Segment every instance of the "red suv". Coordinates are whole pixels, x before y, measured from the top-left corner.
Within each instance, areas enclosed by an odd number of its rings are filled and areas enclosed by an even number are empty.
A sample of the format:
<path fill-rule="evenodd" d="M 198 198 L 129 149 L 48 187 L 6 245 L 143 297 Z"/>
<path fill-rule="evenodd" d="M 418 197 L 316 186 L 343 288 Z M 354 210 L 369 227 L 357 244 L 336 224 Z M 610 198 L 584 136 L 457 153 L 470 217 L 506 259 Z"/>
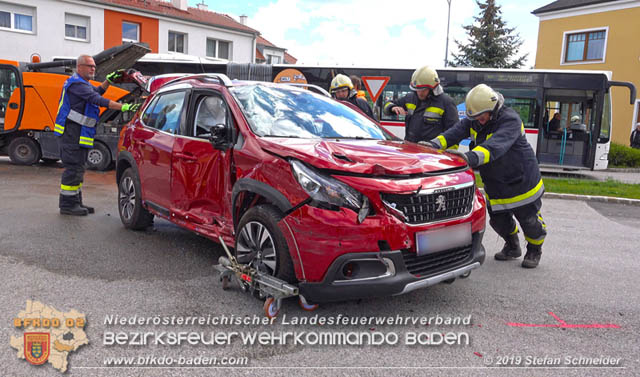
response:
<path fill-rule="evenodd" d="M 219 235 L 232 247 L 238 260 L 295 285 L 307 302 L 313 303 L 402 294 L 420 288 L 466 276 L 484 262 L 485 252 L 481 242 L 485 227 L 485 200 L 475 186 L 474 173 L 461 158 L 413 143 L 397 140 L 364 115 L 330 98 L 288 85 L 257 82 L 231 81 L 225 75 L 191 75 L 166 83 L 147 98 L 140 111 L 121 133 L 117 160 L 118 206 L 122 223 L 129 229 L 142 229 L 152 224 L 155 215 L 216 241 Z"/>

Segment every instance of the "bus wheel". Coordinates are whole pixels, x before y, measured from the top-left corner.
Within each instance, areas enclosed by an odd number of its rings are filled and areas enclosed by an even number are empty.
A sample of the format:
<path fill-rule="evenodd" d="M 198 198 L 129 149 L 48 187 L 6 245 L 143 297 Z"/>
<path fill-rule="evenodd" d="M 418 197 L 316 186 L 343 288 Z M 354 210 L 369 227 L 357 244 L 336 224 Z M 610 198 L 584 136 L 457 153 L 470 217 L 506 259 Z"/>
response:
<path fill-rule="evenodd" d="M 41 156 L 41 151 L 39 146 L 36 141 L 29 137 L 17 137 L 10 142 L 8 149 L 10 159 L 12 163 L 20 165 L 32 165 L 38 162 Z"/>
<path fill-rule="evenodd" d="M 93 148 L 88 151 L 87 158 L 88 168 L 94 170 L 104 171 L 108 168 L 111 163 L 111 154 L 108 147 L 103 144 L 99 142 L 95 142 Z"/>

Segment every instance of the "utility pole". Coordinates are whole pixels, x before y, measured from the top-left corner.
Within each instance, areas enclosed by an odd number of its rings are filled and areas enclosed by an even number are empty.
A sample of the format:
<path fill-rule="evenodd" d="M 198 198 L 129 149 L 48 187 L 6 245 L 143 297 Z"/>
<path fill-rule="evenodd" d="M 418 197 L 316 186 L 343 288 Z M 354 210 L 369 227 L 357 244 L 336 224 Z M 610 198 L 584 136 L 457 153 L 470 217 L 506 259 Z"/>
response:
<path fill-rule="evenodd" d="M 450 15 L 451 5 L 451 1 L 453 0 L 447 0 L 448 4 L 448 9 L 447 28 L 445 50 L 444 67 L 448 67 L 448 53 L 449 33 Z"/>

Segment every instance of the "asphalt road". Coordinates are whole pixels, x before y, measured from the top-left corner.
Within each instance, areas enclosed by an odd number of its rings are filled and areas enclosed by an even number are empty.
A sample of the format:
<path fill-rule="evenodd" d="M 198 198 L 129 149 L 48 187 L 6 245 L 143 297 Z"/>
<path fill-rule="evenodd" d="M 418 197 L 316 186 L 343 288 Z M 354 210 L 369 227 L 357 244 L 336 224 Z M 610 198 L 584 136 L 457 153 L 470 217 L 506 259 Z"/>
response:
<path fill-rule="evenodd" d="M 0 283 L 0 340 L 6 343 L 0 355 L 3 376 L 54 376 L 60 373 L 48 364 L 36 367 L 16 358 L 16 351 L 8 345 L 10 336 L 22 336 L 22 331 L 13 327 L 13 320 L 29 300 L 36 300 L 62 311 L 75 309 L 87 316 L 85 331 L 91 343 L 70 354 L 68 376 L 126 376 L 285 375 L 308 376 L 330 375 L 351 376 L 427 375 L 450 376 L 634 376 L 640 366 L 640 300 L 639 279 L 640 212 L 639 207 L 547 199 L 541 209 L 549 231 L 540 267 L 534 270 L 521 269 L 519 261 L 497 262 L 491 257 L 503 244 L 489 227 L 483 240 L 490 258 L 468 278 L 395 297 L 328 304 L 311 313 L 302 311 L 294 300 L 287 301 L 274 325 L 105 325 L 106 316 L 143 317 L 200 316 L 206 318 L 236 317 L 263 318 L 262 303 L 237 289 L 223 291 L 213 266 L 223 251 L 217 244 L 163 221 L 156 221 L 155 228 L 142 232 L 127 231 L 121 225 L 117 211 L 114 173 L 89 172 L 85 180 L 84 201 L 96 207 L 96 213 L 85 218 L 63 217 L 57 211 L 60 166 L 13 166 L 4 157 L 0 162 Z M 109 332 L 164 332 L 266 332 L 281 335 L 286 332 L 375 333 L 399 337 L 397 344 L 371 345 L 317 345 L 309 338 L 301 345 L 243 345 L 239 340 L 227 345 L 104 345 Z M 339 325 L 295 325 L 283 323 L 283 314 L 288 318 L 345 316 L 350 318 L 389 317 L 471 317 L 471 325 Z M 161 357 L 176 359 L 202 356 L 247 358 L 248 366 L 194 368 L 158 365 Z M 422 332 L 435 339 L 438 333 L 468 334 L 469 345 L 408 345 L 405 337 Z M 105 366 L 107 358 L 156 356 L 156 365 L 128 367 Z M 566 365 L 580 357 L 618 360 L 616 367 Z M 532 366 L 532 362 L 559 362 L 553 366 Z"/>

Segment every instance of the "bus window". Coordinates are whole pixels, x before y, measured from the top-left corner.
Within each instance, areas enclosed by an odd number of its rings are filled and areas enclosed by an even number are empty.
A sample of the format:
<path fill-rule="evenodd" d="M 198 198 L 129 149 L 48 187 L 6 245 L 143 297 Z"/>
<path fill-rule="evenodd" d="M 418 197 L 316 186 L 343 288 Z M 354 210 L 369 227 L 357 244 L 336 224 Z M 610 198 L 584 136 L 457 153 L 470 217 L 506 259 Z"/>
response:
<path fill-rule="evenodd" d="M 604 143 L 608 142 L 610 137 L 611 123 L 611 102 L 610 93 L 606 93 L 604 97 L 604 103 L 602 116 L 602 120 L 600 129 L 600 133 L 598 141 L 600 143 Z"/>

